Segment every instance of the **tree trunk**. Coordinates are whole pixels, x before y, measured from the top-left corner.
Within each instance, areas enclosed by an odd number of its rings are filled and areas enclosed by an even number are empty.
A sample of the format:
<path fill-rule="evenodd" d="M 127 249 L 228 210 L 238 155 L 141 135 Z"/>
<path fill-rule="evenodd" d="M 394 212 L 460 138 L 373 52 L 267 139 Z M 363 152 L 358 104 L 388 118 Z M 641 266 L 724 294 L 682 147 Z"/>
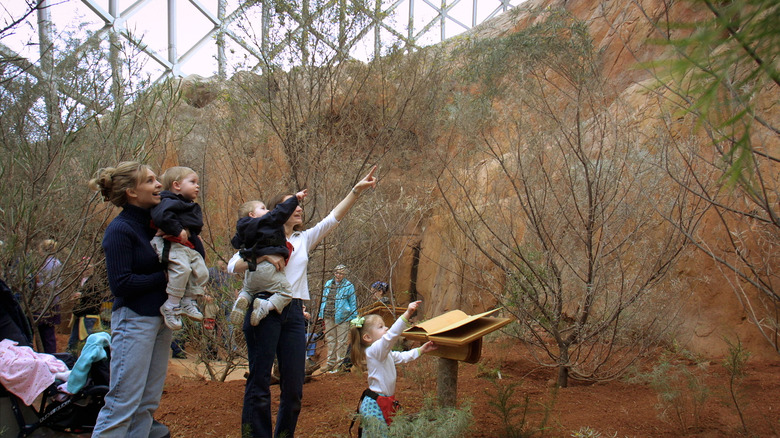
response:
<path fill-rule="evenodd" d="M 440 406 L 445 407 L 455 407 L 457 395 L 458 365 L 458 361 L 453 359 L 439 358 L 438 362 L 437 385 L 437 394 Z"/>
<path fill-rule="evenodd" d="M 411 302 L 416 301 L 418 296 L 417 285 L 418 274 L 420 259 L 421 245 L 421 241 L 418 241 L 413 248 L 412 259 L 412 264 L 410 276 L 409 297 Z"/>
<path fill-rule="evenodd" d="M 556 385 L 559 388 L 564 388 L 568 386 L 569 369 L 568 364 L 569 358 L 568 345 L 560 345 L 560 351 L 558 361 L 559 365 L 558 369 L 558 373 Z"/>

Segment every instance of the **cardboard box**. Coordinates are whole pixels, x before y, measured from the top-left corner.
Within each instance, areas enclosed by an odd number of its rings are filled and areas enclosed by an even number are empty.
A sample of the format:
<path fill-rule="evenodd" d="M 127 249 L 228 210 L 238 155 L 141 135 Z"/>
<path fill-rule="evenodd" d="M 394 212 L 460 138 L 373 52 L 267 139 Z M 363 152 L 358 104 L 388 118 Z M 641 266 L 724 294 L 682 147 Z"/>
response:
<path fill-rule="evenodd" d="M 490 317 L 500 309 L 495 309 L 484 313 L 470 316 L 460 310 L 454 310 L 438 316 L 416 325 L 401 333 L 406 339 L 422 342 L 433 341 L 439 348 L 428 354 L 472 363 L 478 362 L 481 354 L 482 337 L 512 322 L 512 318 Z"/>

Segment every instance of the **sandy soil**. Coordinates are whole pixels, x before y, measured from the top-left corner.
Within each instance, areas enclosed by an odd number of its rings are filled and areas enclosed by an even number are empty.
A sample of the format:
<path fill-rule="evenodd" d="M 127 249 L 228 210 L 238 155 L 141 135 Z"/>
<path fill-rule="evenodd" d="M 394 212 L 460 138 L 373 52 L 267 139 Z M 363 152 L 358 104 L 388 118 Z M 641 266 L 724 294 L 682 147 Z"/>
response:
<path fill-rule="evenodd" d="M 780 360 L 750 360 L 746 376 L 739 386 L 740 406 L 748 428 L 747 435 L 742 429 L 738 412 L 729 401 L 729 375 L 719 360 L 697 365 L 686 361 L 677 362 L 679 366 L 702 379 L 699 386 L 708 388 L 709 397 L 697 410 L 690 404 L 678 403 L 681 420 L 675 420 L 673 406 L 664 419 L 657 408 L 659 396 L 649 384 L 624 381 L 589 384 L 575 382 L 553 395 L 552 386 L 555 370 L 543 369 L 526 359 L 524 347 L 509 339 L 486 343 L 482 358 L 478 364 L 460 364 L 458 378 L 459 404 L 470 404 L 474 417 L 469 437 L 507 437 L 506 426 L 490 403 L 497 400 L 497 387 L 486 378 L 501 373 L 497 385 L 514 385 L 514 402 L 522 402 L 527 393 L 535 411 L 525 425 L 531 428 L 539 425 L 544 407 L 549 407 L 551 414 L 544 436 L 569 436 L 586 427 L 607 436 L 654 437 L 691 436 L 700 437 L 747 436 L 780 436 Z M 173 360 L 158 413 L 155 417 L 169 426 L 174 437 L 239 437 L 242 400 L 244 383 L 242 370 L 232 375 L 232 381 L 214 382 L 192 376 L 193 363 Z M 317 375 L 305 385 L 302 411 L 298 427 L 298 437 L 347 437 L 352 412 L 365 385 L 365 377 L 350 373 Z M 436 394 L 436 357 L 425 357 L 413 363 L 400 366 L 397 397 L 408 411 L 415 412 L 421 408 L 423 394 Z M 274 410 L 278 401 L 278 386 L 272 386 Z M 692 390 L 683 388 L 684 395 L 690 395 Z M 512 418 L 516 421 L 520 418 L 516 411 Z"/>

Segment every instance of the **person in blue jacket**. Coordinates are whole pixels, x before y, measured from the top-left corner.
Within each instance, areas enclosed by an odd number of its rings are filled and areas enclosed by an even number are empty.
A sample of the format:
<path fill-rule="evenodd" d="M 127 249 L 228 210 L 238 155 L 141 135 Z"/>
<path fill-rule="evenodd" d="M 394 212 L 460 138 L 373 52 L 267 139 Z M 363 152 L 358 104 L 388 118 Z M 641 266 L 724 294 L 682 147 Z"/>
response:
<path fill-rule="evenodd" d="M 319 314 L 325 323 L 325 342 L 327 346 L 328 354 L 327 366 L 331 373 L 338 371 L 338 367 L 346 357 L 347 351 L 349 331 L 350 330 L 349 321 L 357 316 L 357 303 L 354 286 L 345 277 L 347 269 L 345 265 L 340 264 L 334 268 L 334 277 L 325 283 L 323 291 Z"/>

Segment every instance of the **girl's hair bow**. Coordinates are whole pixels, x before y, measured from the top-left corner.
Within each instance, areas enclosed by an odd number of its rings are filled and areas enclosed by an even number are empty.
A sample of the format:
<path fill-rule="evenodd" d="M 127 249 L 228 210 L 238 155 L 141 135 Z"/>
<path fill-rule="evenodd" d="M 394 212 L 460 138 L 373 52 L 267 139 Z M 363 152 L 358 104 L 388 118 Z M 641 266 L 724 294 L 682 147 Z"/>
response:
<path fill-rule="evenodd" d="M 350 321 L 350 324 L 354 327 L 358 328 L 362 328 L 363 325 L 365 320 L 365 317 L 356 317 Z"/>

